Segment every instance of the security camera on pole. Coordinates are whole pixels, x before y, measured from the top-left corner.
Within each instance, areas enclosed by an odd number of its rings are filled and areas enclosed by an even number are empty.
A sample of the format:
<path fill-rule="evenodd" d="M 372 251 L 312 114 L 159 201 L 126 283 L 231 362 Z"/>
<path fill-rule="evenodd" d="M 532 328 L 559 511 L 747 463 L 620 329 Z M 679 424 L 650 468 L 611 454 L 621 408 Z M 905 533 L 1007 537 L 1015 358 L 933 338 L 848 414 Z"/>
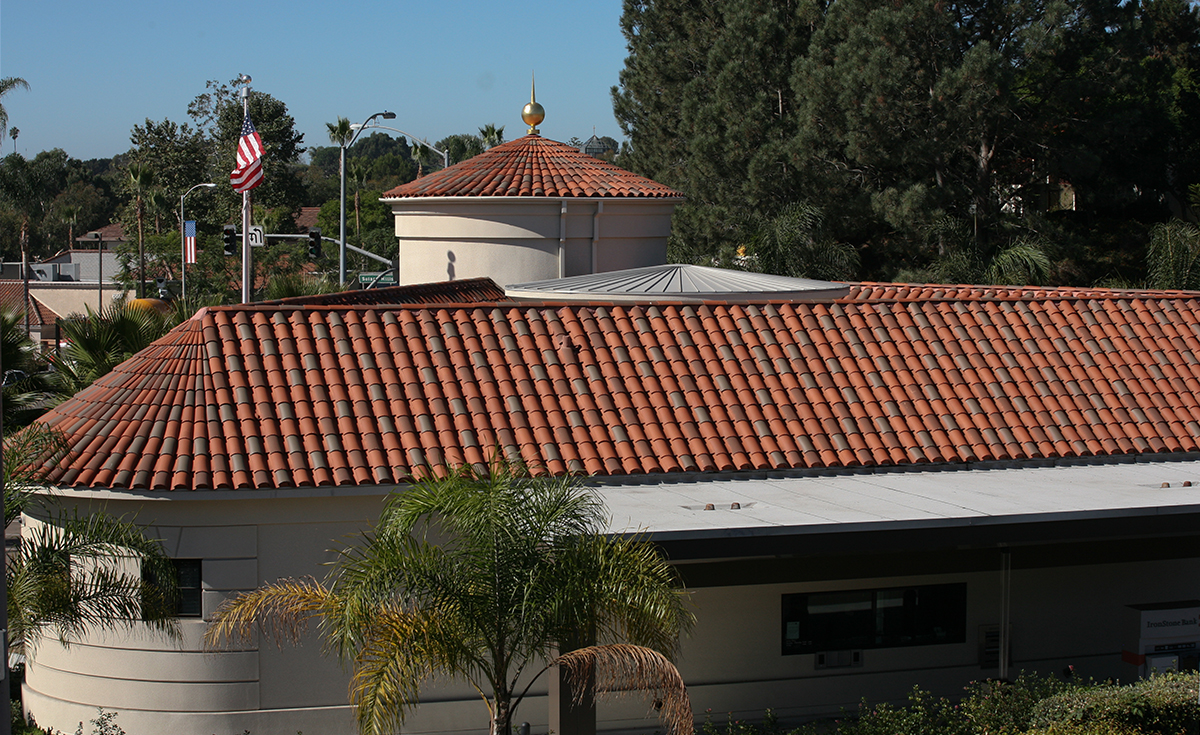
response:
<path fill-rule="evenodd" d="M 236 167 L 230 175 L 230 181 L 233 189 L 243 195 L 242 218 L 243 249 L 242 256 L 242 303 L 249 303 L 251 299 L 252 277 L 250 238 L 251 222 L 251 204 L 250 191 L 262 182 L 263 174 L 262 167 L 263 143 L 249 116 L 248 109 L 248 100 L 250 76 L 244 74 L 239 76 L 239 82 L 243 84 L 242 93 L 244 120 L 238 144 L 237 152 Z"/>

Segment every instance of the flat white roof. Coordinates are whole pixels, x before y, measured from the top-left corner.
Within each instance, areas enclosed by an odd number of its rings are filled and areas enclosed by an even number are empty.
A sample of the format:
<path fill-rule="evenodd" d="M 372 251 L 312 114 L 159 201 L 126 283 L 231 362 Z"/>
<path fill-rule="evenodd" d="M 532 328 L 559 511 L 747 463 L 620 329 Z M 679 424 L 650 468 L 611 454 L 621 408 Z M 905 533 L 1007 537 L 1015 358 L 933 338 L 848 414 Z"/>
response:
<path fill-rule="evenodd" d="M 1200 512 L 1200 460 L 1116 461 L 1050 466 L 843 472 L 806 476 L 767 475 L 718 478 L 682 477 L 678 480 L 609 482 L 596 484 L 612 517 L 609 532 L 649 531 L 657 538 L 727 538 L 873 530 L 914 530 L 923 528 L 1132 517 Z"/>

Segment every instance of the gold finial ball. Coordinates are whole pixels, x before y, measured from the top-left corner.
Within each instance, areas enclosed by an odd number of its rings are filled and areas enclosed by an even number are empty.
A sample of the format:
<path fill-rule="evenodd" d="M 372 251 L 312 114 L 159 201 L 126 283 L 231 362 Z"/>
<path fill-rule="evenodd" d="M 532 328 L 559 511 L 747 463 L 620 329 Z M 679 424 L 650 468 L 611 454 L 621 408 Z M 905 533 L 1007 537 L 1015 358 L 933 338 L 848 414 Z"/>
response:
<path fill-rule="evenodd" d="M 525 105 L 522 112 L 522 120 L 529 126 L 536 126 L 545 120 L 545 112 L 543 106 L 535 101 L 532 101 Z"/>

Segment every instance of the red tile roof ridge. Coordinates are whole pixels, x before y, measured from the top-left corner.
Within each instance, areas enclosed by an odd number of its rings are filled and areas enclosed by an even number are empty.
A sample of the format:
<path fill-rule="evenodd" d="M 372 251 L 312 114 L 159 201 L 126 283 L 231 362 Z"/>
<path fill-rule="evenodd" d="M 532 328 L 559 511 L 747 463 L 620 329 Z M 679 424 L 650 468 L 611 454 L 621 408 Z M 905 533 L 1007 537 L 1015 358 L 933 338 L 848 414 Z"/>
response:
<path fill-rule="evenodd" d="M 1099 287 L 1045 286 L 1018 286 L 963 284 L 935 284 L 871 282 L 850 283 L 851 293 L 838 301 L 843 302 L 887 301 L 1011 301 L 1100 299 L 1115 300 L 1145 298 L 1200 298 L 1200 291 L 1137 289 L 1116 289 Z"/>

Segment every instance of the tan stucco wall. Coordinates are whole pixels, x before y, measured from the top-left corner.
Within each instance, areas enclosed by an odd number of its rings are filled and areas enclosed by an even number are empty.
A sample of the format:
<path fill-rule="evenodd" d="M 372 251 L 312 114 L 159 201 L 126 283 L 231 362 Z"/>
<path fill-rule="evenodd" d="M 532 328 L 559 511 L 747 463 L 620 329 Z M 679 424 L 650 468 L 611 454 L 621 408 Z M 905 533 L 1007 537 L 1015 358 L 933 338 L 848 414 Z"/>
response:
<path fill-rule="evenodd" d="M 666 263 L 666 247 L 674 204 L 658 200 L 533 200 L 522 198 L 405 199 L 391 202 L 396 219 L 395 229 L 399 242 L 399 284 L 409 284 L 487 276 L 504 285 Z M 566 254 L 560 267 L 560 251 Z"/>
<path fill-rule="evenodd" d="M 118 285 L 105 283 L 103 287 L 103 298 L 101 298 L 100 283 L 51 282 L 30 282 L 30 293 L 41 301 L 50 309 L 62 317 L 85 314 L 88 308 L 97 311 L 110 306 L 114 299 L 124 298 L 126 291 Z"/>

